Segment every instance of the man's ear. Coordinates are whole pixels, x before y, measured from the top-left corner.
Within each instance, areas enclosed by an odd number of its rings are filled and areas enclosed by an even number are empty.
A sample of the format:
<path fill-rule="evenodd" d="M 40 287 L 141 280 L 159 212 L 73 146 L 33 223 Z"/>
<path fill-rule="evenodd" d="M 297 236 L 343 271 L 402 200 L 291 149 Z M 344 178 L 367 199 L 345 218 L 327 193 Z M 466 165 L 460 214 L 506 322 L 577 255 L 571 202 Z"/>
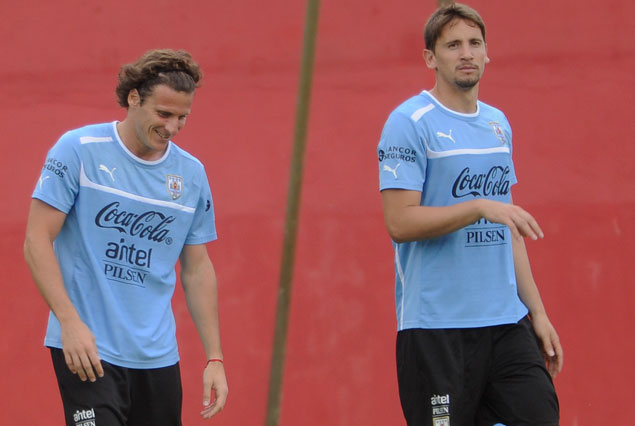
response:
<path fill-rule="evenodd" d="M 436 65 L 436 59 L 433 51 L 428 49 L 424 49 L 423 52 L 423 57 L 426 63 L 426 65 L 429 69 L 436 70 L 437 66 Z"/>
<path fill-rule="evenodd" d="M 140 106 L 141 102 L 141 98 L 139 93 L 137 89 L 131 89 L 128 95 L 128 102 L 129 106 Z"/>

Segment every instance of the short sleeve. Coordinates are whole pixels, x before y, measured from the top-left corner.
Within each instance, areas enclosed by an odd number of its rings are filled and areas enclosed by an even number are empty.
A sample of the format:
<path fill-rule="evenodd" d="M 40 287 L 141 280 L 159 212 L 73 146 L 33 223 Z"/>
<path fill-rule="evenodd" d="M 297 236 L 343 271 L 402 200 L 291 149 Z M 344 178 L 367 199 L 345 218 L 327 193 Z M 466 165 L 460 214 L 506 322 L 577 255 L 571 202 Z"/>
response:
<path fill-rule="evenodd" d="M 512 157 L 510 161 L 510 181 L 511 185 L 515 185 L 517 183 L 517 179 L 514 166 L 513 159 L 513 148 L 512 131 L 511 126 L 506 116 L 502 113 L 502 119 L 504 136 L 509 145 L 510 153 L 510 157 Z"/>
<path fill-rule="evenodd" d="M 79 152 L 80 144 L 78 138 L 74 137 L 72 132 L 68 132 L 61 137 L 48 153 L 39 179 L 32 196 L 48 204 L 65 213 L 69 212 L 73 206 L 79 189 L 79 182 L 81 167 L 81 160 Z"/>
<path fill-rule="evenodd" d="M 379 164 L 379 176 L 380 190 L 389 189 L 402 189 L 422 191 L 425 180 L 426 166 L 425 149 L 420 134 L 417 129 L 416 123 L 409 117 L 396 109 L 389 117 L 383 129 L 377 149 Z"/>
<path fill-rule="evenodd" d="M 214 205 L 210 186 L 204 169 L 202 169 L 200 176 L 200 188 L 198 201 L 190 231 L 186 239 L 185 244 L 192 245 L 206 243 L 217 239 L 217 234 L 215 224 L 215 220 Z"/>

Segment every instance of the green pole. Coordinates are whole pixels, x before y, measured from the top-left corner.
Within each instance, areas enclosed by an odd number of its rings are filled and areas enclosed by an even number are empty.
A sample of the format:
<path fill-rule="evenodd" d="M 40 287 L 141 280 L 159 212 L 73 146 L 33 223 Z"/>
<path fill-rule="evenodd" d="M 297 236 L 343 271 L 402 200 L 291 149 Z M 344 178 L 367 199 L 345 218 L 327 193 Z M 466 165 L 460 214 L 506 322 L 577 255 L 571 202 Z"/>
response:
<path fill-rule="evenodd" d="M 266 420 L 266 426 L 275 426 L 279 424 L 286 343 L 294 261 L 304 159 L 311 92 L 314 57 L 319 9 L 319 0 L 307 0 L 307 6 L 298 97 L 296 115 L 293 151 L 291 165 L 282 256 L 275 325 Z"/>

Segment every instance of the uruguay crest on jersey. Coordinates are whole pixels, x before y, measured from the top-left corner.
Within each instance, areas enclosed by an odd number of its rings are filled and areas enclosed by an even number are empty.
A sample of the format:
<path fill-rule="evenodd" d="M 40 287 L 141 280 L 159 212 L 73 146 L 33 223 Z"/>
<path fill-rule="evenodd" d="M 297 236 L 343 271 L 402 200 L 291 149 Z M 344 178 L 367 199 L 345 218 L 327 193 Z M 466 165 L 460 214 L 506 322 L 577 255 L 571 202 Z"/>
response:
<path fill-rule="evenodd" d="M 173 201 L 178 198 L 182 195 L 183 189 L 184 184 L 183 179 L 181 176 L 167 174 L 166 177 L 167 189 Z"/>
<path fill-rule="evenodd" d="M 490 121 L 488 124 L 491 126 L 495 134 L 502 144 L 506 144 L 506 140 L 504 132 L 502 127 L 500 123 L 496 121 Z"/>

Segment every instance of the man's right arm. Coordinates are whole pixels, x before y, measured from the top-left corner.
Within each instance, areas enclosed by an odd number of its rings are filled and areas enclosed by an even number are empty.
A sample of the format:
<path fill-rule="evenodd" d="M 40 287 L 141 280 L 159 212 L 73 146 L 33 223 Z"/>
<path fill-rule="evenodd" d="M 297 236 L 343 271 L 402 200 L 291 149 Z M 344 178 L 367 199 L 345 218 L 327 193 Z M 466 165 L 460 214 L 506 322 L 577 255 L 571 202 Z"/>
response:
<path fill-rule="evenodd" d="M 417 191 L 397 189 L 386 189 L 381 192 L 385 223 L 390 236 L 396 243 L 430 239 L 449 234 L 473 223 L 482 218 L 494 223 L 499 223 L 508 226 L 515 238 L 528 237 L 532 239 L 542 238 L 543 234 L 535 219 L 527 212 L 518 206 L 501 202 L 485 199 L 476 199 L 449 206 L 436 207 L 426 206 L 421 206 L 421 192 Z"/>
<path fill-rule="evenodd" d="M 62 334 L 62 345 L 67 365 L 73 374 L 78 374 L 81 380 L 96 381 L 96 376 L 103 377 L 103 371 L 98 354 L 94 336 L 88 327 L 82 322 L 65 289 L 60 268 L 53 247 L 53 242 L 61 229 L 66 218 L 66 214 L 37 199 L 32 199 L 27 225 L 24 249 L 25 259 L 38 289 L 60 323 Z"/>

